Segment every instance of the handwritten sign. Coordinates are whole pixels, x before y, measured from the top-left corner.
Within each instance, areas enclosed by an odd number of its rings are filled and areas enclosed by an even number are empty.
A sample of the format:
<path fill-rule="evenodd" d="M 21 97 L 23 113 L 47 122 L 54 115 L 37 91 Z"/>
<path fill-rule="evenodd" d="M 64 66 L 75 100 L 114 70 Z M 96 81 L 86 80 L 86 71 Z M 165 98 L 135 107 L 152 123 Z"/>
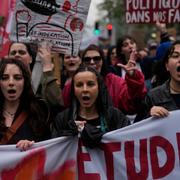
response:
<path fill-rule="evenodd" d="M 15 41 L 24 42 L 39 42 L 44 40 L 50 42 L 52 45 L 52 51 L 59 52 L 67 54 L 77 55 L 79 48 L 83 30 L 85 22 L 87 17 L 89 7 L 91 0 L 17 0 L 16 7 L 14 15 L 14 19 L 11 32 L 11 40 Z"/>

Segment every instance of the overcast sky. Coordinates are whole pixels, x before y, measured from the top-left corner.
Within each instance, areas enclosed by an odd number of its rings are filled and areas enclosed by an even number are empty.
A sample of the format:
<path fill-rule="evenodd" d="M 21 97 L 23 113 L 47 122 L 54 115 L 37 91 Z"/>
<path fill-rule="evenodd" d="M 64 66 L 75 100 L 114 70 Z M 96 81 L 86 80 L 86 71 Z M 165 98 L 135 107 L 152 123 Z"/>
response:
<path fill-rule="evenodd" d="M 95 25 L 94 24 L 94 22 L 99 19 L 100 19 L 101 16 L 102 18 L 102 14 L 98 11 L 97 6 L 98 4 L 104 1 L 105 0 L 91 0 L 91 3 L 87 19 L 87 23 L 85 23 L 89 26 Z"/>
<path fill-rule="evenodd" d="M 96 44 L 97 42 L 97 38 L 98 38 L 94 33 L 94 25 L 95 21 L 100 20 L 102 16 L 102 12 L 99 12 L 97 8 L 97 5 L 100 3 L 104 1 L 105 0 L 91 0 L 91 2 L 88 15 L 87 17 L 86 26 L 83 34 L 81 48 L 83 49 L 87 47 L 89 43 L 90 44 Z"/>

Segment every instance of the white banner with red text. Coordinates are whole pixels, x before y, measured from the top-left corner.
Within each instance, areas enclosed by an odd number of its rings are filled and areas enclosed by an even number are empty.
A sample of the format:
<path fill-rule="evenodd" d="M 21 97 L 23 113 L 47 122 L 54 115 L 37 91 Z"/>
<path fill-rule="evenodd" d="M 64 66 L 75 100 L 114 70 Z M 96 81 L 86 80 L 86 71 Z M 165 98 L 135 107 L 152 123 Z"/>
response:
<path fill-rule="evenodd" d="M 136 179 L 141 180 L 150 180 L 154 179 L 169 180 L 180 180 L 180 125 L 179 121 L 180 111 L 179 110 L 171 112 L 167 118 L 157 119 L 150 118 L 139 123 L 105 134 L 102 139 L 102 143 L 96 148 L 92 149 L 85 147 L 81 141 L 78 141 L 78 137 L 62 137 L 41 142 L 35 143 L 31 149 L 22 153 L 13 145 L 7 145 L 0 146 L 0 180 L 24 180 L 25 177 L 27 180 L 46 179 L 72 180 L 76 179 L 81 180 L 132 180 Z"/>

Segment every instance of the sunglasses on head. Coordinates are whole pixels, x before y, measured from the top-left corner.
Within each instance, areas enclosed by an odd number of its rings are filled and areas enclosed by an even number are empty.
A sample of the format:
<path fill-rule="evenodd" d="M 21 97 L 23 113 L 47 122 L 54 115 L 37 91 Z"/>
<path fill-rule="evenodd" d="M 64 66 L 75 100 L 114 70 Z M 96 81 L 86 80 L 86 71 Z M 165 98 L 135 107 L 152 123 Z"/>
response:
<path fill-rule="evenodd" d="M 93 57 L 84 57 L 83 60 L 85 63 L 90 63 L 93 58 L 93 60 L 96 64 L 97 63 L 102 59 L 101 56 L 95 56 Z"/>

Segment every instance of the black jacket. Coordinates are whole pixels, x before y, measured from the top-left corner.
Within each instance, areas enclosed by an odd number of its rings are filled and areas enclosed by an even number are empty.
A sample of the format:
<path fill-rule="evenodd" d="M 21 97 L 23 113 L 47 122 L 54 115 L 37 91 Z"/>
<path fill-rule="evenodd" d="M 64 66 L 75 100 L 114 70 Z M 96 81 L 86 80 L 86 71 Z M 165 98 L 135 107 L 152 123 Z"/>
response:
<path fill-rule="evenodd" d="M 168 80 L 163 84 L 155 88 L 151 89 L 145 98 L 144 102 L 142 103 L 142 107 L 135 120 L 135 122 L 136 122 L 149 117 L 150 115 L 149 113 L 151 108 L 154 106 L 161 106 L 165 108 L 169 111 L 171 111 L 179 109 L 176 104 L 170 93 L 170 84 L 169 86 L 170 81 Z"/>
<path fill-rule="evenodd" d="M 165 83 L 160 86 L 159 86 L 155 88 L 150 91 L 146 98 L 146 102 L 150 107 L 155 106 L 162 106 L 170 111 L 175 110 L 179 109 L 178 108 L 175 102 L 170 93 L 170 90 L 169 81 L 166 81 Z"/>
<path fill-rule="evenodd" d="M 27 117 L 20 127 L 17 130 L 10 140 L 7 144 L 15 144 L 20 140 L 24 140 L 26 139 L 31 141 L 33 140 L 36 142 L 45 140 L 50 139 L 51 135 L 49 126 L 50 122 L 50 114 L 49 109 L 47 105 L 44 100 L 37 98 L 33 100 L 36 102 L 36 108 L 38 108 L 38 112 L 37 110 L 36 113 L 34 113 L 28 109 L 29 110 L 25 109 L 24 108 L 21 104 L 17 111 L 14 118 L 14 119 L 13 123 L 22 111 L 24 111 L 28 113 Z M 0 140 L 6 132 L 8 128 L 4 126 L 5 127 L 0 127 Z"/>
<path fill-rule="evenodd" d="M 73 118 L 73 113 L 70 112 L 70 109 L 66 109 L 66 110 L 58 114 L 56 118 L 52 127 L 52 137 L 67 136 L 73 136 L 78 134 L 77 126 L 76 125 Z M 107 132 L 110 131 L 124 127 L 130 124 L 128 120 L 122 112 L 117 109 L 113 107 L 109 107 L 107 110 L 107 114 L 109 121 L 108 123 L 107 121 Z M 98 145 L 104 132 L 103 132 L 99 129 L 87 123 L 86 123 L 84 128 L 82 132 L 81 133 L 81 137 L 83 141 L 84 139 L 85 144 L 90 147 L 93 147 Z"/>

